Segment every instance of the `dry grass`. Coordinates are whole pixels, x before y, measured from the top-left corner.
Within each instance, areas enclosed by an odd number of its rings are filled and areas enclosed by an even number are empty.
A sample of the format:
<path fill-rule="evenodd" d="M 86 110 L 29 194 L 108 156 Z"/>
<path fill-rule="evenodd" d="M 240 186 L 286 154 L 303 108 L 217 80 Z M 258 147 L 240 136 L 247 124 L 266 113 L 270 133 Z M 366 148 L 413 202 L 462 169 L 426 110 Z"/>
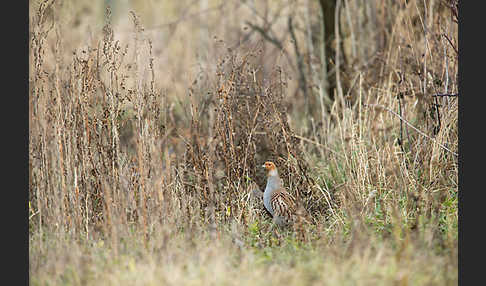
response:
<path fill-rule="evenodd" d="M 153 285 L 197 284 L 232 285 L 290 284 L 295 285 L 455 285 L 458 279 L 457 176 L 457 97 L 432 97 L 440 93 L 457 93 L 457 55 L 452 44 L 457 43 L 457 25 L 451 19 L 451 11 L 443 2 L 431 1 L 425 10 L 421 1 L 384 5 L 375 24 L 386 29 L 383 38 L 361 36 L 371 27 L 361 26 L 367 5 L 347 4 L 341 18 L 347 63 L 339 68 L 343 94 L 336 89 L 336 100 L 328 104 L 320 95 L 309 75 L 308 91 L 316 100 L 304 100 L 296 83 L 298 74 L 287 61 L 296 55 L 286 48 L 274 54 L 264 40 L 256 36 L 236 47 L 231 35 L 200 45 L 208 51 L 198 59 L 192 29 L 202 22 L 199 17 L 179 27 L 165 47 L 143 23 L 158 26 L 154 17 L 140 18 L 137 12 L 122 14 L 120 23 L 101 22 L 100 11 L 53 1 L 43 1 L 30 4 L 29 147 L 29 273 L 31 285 Z M 264 189 L 265 179 L 260 166 L 265 161 L 274 160 L 286 185 L 310 214 L 310 221 L 285 231 L 275 229 L 259 198 L 251 196 L 254 188 Z M 217 9 L 246 17 L 255 17 L 248 6 L 231 1 Z M 283 11 L 282 16 L 303 11 L 306 1 L 286 5 L 270 5 L 270 12 Z M 89 26 L 74 13 L 66 20 L 65 13 L 78 9 L 100 29 Z M 220 22 L 208 16 L 208 30 L 217 33 Z M 184 4 L 164 6 L 164 11 L 177 14 Z M 281 21 L 276 21 L 276 31 L 281 31 Z M 190 44 L 181 50 L 179 46 L 186 40 Z M 304 25 L 304 20 L 296 18 L 295 23 Z M 304 31 L 297 35 L 303 44 Z M 220 21 L 234 24 L 232 18 Z M 230 25 L 228 31 L 239 30 Z M 178 55 L 177 61 L 168 54 Z"/>

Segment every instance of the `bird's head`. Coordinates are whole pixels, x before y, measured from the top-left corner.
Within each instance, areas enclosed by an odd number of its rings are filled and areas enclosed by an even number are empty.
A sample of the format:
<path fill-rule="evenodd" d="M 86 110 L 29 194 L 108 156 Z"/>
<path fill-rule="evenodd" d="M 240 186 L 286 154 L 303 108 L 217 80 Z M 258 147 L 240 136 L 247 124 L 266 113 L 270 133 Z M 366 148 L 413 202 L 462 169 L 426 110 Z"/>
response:
<path fill-rule="evenodd" d="M 269 161 L 266 161 L 262 166 L 266 171 L 268 176 L 274 176 L 278 175 L 276 167 L 274 163 Z"/>

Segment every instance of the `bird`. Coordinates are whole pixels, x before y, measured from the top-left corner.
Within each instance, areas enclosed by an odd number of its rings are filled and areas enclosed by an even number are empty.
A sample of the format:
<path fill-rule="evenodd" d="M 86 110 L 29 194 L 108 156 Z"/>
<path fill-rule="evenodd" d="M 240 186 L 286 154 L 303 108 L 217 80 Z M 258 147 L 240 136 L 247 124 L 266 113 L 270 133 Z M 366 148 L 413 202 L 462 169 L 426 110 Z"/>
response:
<path fill-rule="evenodd" d="M 292 224 L 296 213 L 296 205 L 295 198 L 283 187 L 281 177 L 280 179 L 275 163 L 268 161 L 261 166 L 266 169 L 267 177 L 267 183 L 263 195 L 264 206 L 272 216 L 273 220 L 278 226 L 283 227 L 288 226 Z"/>

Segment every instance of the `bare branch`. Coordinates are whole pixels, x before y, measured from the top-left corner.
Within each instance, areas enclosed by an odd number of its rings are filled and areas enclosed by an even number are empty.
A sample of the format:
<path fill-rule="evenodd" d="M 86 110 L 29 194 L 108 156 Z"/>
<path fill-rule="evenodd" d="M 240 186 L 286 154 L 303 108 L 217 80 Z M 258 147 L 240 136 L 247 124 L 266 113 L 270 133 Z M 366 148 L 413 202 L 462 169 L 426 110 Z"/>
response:
<path fill-rule="evenodd" d="M 275 45 L 280 50 L 284 50 L 282 45 L 281 42 L 274 38 L 273 38 L 262 28 L 249 22 L 250 21 L 245 21 L 245 23 L 251 27 L 254 30 L 258 32 L 268 41 Z"/>

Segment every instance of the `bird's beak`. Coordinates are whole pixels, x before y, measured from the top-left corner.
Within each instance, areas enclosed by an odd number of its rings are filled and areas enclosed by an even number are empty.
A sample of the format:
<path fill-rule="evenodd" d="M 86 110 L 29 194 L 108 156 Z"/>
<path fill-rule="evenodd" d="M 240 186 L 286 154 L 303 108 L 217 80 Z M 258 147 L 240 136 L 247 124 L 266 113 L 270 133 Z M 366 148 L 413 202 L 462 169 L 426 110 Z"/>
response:
<path fill-rule="evenodd" d="M 267 166 L 263 165 L 261 167 L 265 168 Z"/>

